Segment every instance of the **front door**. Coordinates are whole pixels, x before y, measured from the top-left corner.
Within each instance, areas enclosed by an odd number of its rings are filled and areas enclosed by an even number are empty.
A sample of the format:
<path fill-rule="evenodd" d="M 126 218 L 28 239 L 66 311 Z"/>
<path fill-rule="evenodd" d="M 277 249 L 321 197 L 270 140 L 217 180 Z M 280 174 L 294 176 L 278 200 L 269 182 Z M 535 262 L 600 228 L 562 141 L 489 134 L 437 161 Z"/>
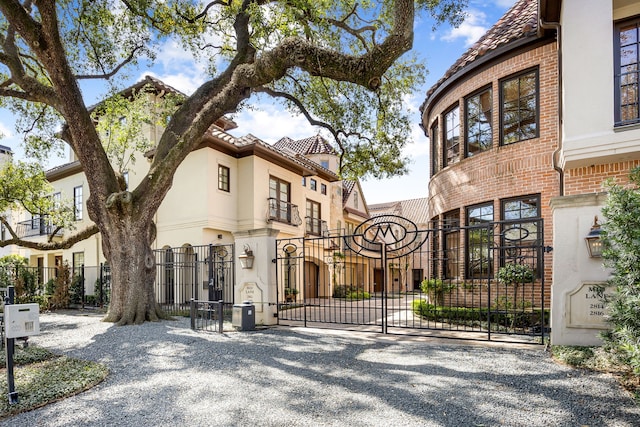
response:
<path fill-rule="evenodd" d="M 376 268 L 373 275 L 374 277 L 374 292 L 382 292 L 383 288 L 383 270 L 381 269 Z"/>
<path fill-rule="evenodd" d="M 315 263 L 308 261 L 304 261 L 305 275 L 304 273 L 305 281 L 304 298 L 318 298 L 318 267 Z"/>

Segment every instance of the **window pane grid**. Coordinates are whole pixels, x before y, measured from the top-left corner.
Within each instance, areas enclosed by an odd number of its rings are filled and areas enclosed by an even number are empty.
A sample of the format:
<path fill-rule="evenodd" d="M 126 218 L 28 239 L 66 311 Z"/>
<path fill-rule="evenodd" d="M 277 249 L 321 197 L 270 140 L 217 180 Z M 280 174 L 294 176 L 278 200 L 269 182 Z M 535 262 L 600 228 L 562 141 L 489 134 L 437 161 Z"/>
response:
<path fill-rule="evenodd" d="M 460 159 L 459 155 L 460 147 L 459 149 L 460 135 L 460 124 L 459 109 L 457 106 L 445 114 L 445 135 L 444 158 L 444 166 L 458 162 Z"/>
<path fill-rule="evenodd" d="M 492 146 L 492 102 L 491 89 L 488 89 L 466 100 L 466 113 L 467 147 L 465 155 L 468 157 L 491 148 Z"/>
<path fill-rule="evenodd" d="M 490 247 L 493 236 L 491 225 L 494 219 L 494 212 L 493 203 L 485 204 L 467 208 L 467 225 L 470 226 L 467 232 L 466 247 L 467 269 L 467 278 L 487 278 L 493 276 L 493 256 Z"/>
<path fill-rule="evenodd" d="M 639 30 L 638 25 L 640 21 L 635 21 L 618 27 L 619 34 L 617 40 L 618 45 L 615 59 L 616 63 L 616 68 L 619 73 L 616 77 L 616 99 L 617 107 L 616 120 L 617 124 L 621 124 L 634 123 L 640 121 L 640 112 L 638 107 L 640 103 L 638 85 L 638 74 L 640 67 L 640 42 L 638 34 Z"/>
<path fill-rule="evenodd" d="M 506 145 L 528 139 L 536 138 L 538 130 L 537 119 L 538 115 L 537 88 L 537 71 L 531 72 L 506 81 L 502 82 L 501 86 L 502 106 L 502 144 Z"/>

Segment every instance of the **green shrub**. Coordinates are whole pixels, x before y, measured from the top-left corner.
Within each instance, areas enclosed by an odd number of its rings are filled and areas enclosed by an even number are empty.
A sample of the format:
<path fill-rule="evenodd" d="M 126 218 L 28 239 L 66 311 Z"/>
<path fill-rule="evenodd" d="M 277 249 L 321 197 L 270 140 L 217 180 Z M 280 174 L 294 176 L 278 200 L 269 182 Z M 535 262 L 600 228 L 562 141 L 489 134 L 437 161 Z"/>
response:
<path fill-rule="evenodd" d="M 61 309 L 68 308 L 70 301 L 69 287 L 70 281 L 70 269 L 68 263 L 64 263 L 58 267 L 57 276 L 54 280 L 53 291 L 49 299 L 50 309 Z"/>
<path fill-rule="evenodd" d="M 371 297 L 370 293 L 367 292 L 363 290 L 358 290 L 356 291 L 352 291 L 347 293 L 345 298 L 351 300 L 361 300 L 370 299 Z"/>
<path fill-rule="evenodd" d="M 71 283 L 69 287 L 70 301 L 71 304 L 80 304 L 83 302 L 84 292 L 84 278 L 80 275 L 75 275 L 72 279 Z"/>
<path fill-rule="evenodd" d="M 491 311 L 487 308 L 477 308 L 457 307 L 437 306 L 429 303 L 425 300 L 414 300 L 412 303 L 413 312 L 425 319 L 438 322 L 466 325 L 482 325 L 487 326 L 490 319 L 493 328 L 498 326 L 504 328 L 523 328 L 539 326 L 542 319 L 543 325 L 548 325 L 549 317 L 549 311 L 545 309 L 544 314 L 539 310 L 511 312 L 496 310 Z"/>
<path fill-rule="evenodd" d="M 424 279 L 421 284 L 421 289 L 423 293 L 427 294 L 434 303 L 439 306 L 444 305 L 444 298 L 445 294 L 450 292 L 457 286 L 450 282 L 446 282 L 440 279 Z"/>
<path fill-rule="evenodd" d="M 613 269 L 612 279 L 608 282 L 616 289 L 610 294 L 603 297 L 609 313 L 608 319 L 611 330 L 602 334 L 608 349 L 618 354 L 622 361 L 630 366 L 636 375 L 640 375 L 640 312 L 638 308 L 640 300 L 640 247 L 640 168 L 635 168 L 630 172 L 630 186 L 621 186 L 610 180 L 604 185 L 608 193 L 606 204 L 602 210 L 607 219 L 603 226 L 603 236 L 605 265 Z"/>

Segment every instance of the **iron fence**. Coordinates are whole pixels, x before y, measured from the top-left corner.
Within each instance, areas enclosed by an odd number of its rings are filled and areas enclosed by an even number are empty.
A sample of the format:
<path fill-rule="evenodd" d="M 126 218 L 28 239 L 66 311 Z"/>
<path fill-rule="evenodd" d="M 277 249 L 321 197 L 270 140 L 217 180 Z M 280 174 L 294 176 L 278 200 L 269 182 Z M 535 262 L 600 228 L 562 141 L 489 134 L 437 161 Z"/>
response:
<path fill-rule="evenodd" d="M 158 302 L 169 315 L 190 315 L 190 299 L 216 301 L 223 300 L 226 305 L 232 306 L 234 302 L 234 244 L 189 246 L 177 248 L 166 248 L 155 250 L 156 266 L 155 294 Z"/>
<path fill-rule="evenodd" d="M 278 318 L 280 323 L 349 328 L 389 333 L 432 334 L 435 330 L 442 336 L 509 340 L 513 336 L 544 337 L 549 322 L 548 297 L 545 287 L 543 224 L 541 219 L 494 222 L 465 227 L 449 225 L 422 230 L 405 218 L 388 215 L 373 218 L 357 227 L 351 235 L 331 235 L 327 237 L 283 239 L 277 241 L 276 271 L 278 299 Z"/>
<path fill-rule="evenodd" d="M 225 305 L 223 301 L 207 301 L 191 299 L 190 302 L 190 310 L 191 330 L 202 330 L 221 333 L 224 331 L 225 309 Z"/>

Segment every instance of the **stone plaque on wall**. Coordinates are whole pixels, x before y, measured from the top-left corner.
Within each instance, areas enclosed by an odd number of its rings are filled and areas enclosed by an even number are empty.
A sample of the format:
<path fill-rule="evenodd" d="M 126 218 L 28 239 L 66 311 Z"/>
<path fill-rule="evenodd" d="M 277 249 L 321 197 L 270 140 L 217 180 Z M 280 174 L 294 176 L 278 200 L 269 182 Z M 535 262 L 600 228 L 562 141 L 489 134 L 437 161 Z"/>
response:
<path fill-rule="evenodd" d="M 603 283 L 583 283 L 575 289 L 567 294 L 566 302 L 567 306 L 566 314 L 567 316 L 567 327 L 579 328 L 608 329 L 605 319 L 606 312 L 603 300 L 606 292 L 612 290 Z"/>
<path fill-rule="evenodd" d="M 240 302 L 245 301 L 251 301 L 254 303 L 256 312 L 262 312 L 263 310 L 262 304 L 263 300 L 263 292 L 261 288 L 254 282 L 245 282 L 240 289 Z"/>

